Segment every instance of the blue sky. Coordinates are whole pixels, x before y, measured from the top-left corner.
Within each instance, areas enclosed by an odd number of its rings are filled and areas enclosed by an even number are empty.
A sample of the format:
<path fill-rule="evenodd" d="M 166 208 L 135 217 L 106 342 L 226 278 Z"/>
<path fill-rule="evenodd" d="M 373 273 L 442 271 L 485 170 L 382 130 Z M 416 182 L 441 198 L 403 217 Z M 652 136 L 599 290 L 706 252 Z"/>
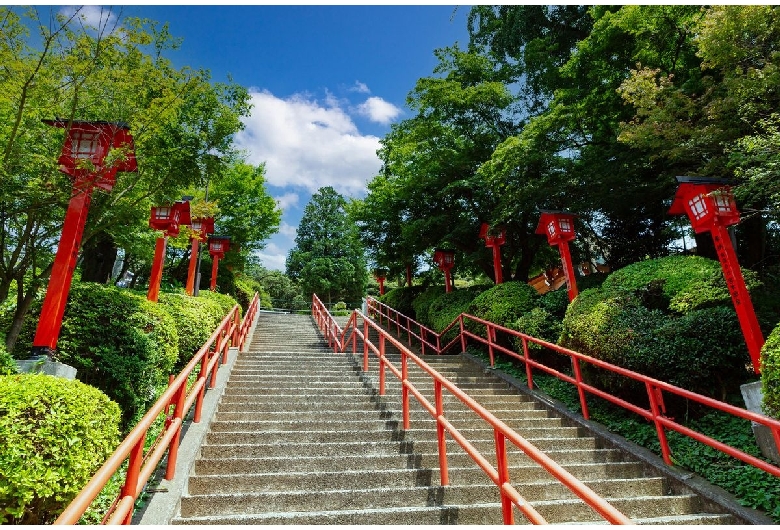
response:
<path fill-rule="evenodd" d="M 175 66 L 209 69 L 215 82 L 227 81 L 229 77 L 250 90 L 254 106 L 251 117 L 245 121 L 246 130 L 236 137 L 237 144 L 246 151 L 249 163 L 266 163 L 267 189 L 284 210 L 280 232 L 267 241 L 260 257 L 266 268 L 283 270 L 287 253 L 294 245 L 295 232 L 304 208 L 317 188 L 330 185 L 347 197 L 364 197 L 366 185 L 381 167 L 376 154 L 380 140 L 390 129 L 390 124 L 412 116 L 404 101 L 418 78 L 432 75 L 436 62 L 433 50 L 458 43 L 464 48 L 468 40 L 466 22 L 469 6 L 434 5 L 358 6 L 297 5 L 283 6 L 239 5 L 226 6 L 152 5 L 111 6 L 114 15 L 140 17 L 168 23 L 171 35 L 184 39 L 180 50 L 168 54 Z"/>

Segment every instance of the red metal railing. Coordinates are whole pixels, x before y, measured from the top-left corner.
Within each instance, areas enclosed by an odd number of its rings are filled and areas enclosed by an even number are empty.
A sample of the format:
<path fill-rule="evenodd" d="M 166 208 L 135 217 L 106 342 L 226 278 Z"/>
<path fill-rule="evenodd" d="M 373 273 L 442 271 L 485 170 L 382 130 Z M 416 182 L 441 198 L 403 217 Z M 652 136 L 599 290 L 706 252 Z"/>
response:
<path fill-rule="evenodd" d="M 450 435 L 478 465 L 500 490 L 503 519 L 505 524 L 514 524 L 514 506 L 532 523 L 543 524 L 547 522 L 519 493 L 511 484 L 507 456 L 507 442 L 514 445 L 583 500 L 607 521 L 614 524 L 632 524 L 632 521 L 538 449 L 421 359 L 379 325 L 355 310 L 342 330 L 319 299 L 313 295 L 312 315 L 335 352 L 343 352 L 351 342 L 353 353 L 357 353 L 357 342 L 359 338 L 363 343 L 363 370 L 367 372 L 369 364 L 369 351 L 375 354 L 379 362 L 379 395 L 386 395 L 386 374 L 388 370 L 400 381 L 404 431 L 410 429 L 410 394 L 436 420 L 441 484 L 446 487 L 449 483 L 446 442 L 446 434 Z M 494 432 L 496 467 L 474 447 L 462 433 L 448 420 L 444 405 L 444 391 L 455 397 L 491 426 Z M 431 377 L 434 385 L 434 403 L 430 402 L 408 378 L 410 360 Z M 387 343 L 392 344 L 401 353 L 401 365 L 400 369 L 384 356 Z M 378 334 L 378 346 L 369 340 L 370 329 Z M 357 319 L 362 318 L 362 330 Z"/>
<path fill-rule="evenodd" d="M 491 365 L 493 366 L 496 351 L 521 361 L 525 367 L 528 387 L 533 389 L 533 377 L 534 369 L 547 373 L 576 386 L 584 419 L 590 419 L 586 398 L 589 393 L 641 416 L 654 424 L 660 445 L 663 459 L 669 465 L 673 465 L 666 435 L 667 430 L 675 431 L 780 478 L 780 467 L 767 462 L 682 425 L 666 415 L 664 393 L 690 400 L 710 408 L 765 426 L 772 432 L 775 443 L 780 447 L 780 421 L 689 391 L 554 344 L 464 313 L 457 318 L 439 334 L 428 330 L 439 339 L 452 329 L 458 328 L 458 335 L 447 344 L 433 352 L 441 353 L 460 340 L 461 351 L 465 351 L 467 339 L 471 339 L 487 347 Z M 614 396 L 583 381 L 582 376 L 582 362 L 615 373 L 643 384 L 646 388 L 649 407 L 643 408 Z M 528 346 L 529 342 L 536 344 L 570 358 L 573 376 L 560 372 L 533 359 Z M 399 323 L 402 319 L 374 298 L 368 298 L 368 315 L 377 314 L 380 324 L 384 318 L 393 323 Z M 521 340 L 523 352 L 519 353 L 498 344 L 498 332 Z M 468 330 L 464 323 L 466 319 L 485 327 L 485 337 Z M 413 321 L 405 321 L 405 329 L 418 325 Z M 431 348 L 430 340 L 427 344 Z"/>
<path fill-rule="evenodd" d="M 243 319 L 240 318 L 240 308 L 237 304 L 225 317 L 211 336 L 138 423 L 109 458 L 54 523 L 61 525 L 75 525 L 125 461 L 129 460 L 124 484 L 117 500 L 102 522 L 109 524 L 130 524 L 135 502 L 167 450 L 168 456 L 165 478 L 170 481 L 174 476 L 183 420 L 195 404 L 193 422 L 199 423 L 207 381 L 209 389 L 215 386 L 218 366 L 227 362 L 228 350 L 232 345 L 242 348 L 258 309 L 259 297 L 256 293 Z M 164 431 L 146 455 L 143 454 L 147 432 L 163 411 L 167 414 L 171 405 L 174 409 L 166 419 Z M 190 389 L 187 388 L 188 378 L 196 367 L 200 368 L 195 382 Z"/>

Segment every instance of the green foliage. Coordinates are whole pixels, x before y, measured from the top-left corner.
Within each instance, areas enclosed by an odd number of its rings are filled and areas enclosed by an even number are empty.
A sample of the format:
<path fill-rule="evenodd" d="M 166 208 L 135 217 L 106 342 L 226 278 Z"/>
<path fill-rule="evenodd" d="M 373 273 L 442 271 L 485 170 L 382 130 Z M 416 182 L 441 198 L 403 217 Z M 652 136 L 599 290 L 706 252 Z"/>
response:
<path fill-rule="evenodd" d="M 696 256 L 671 256 L 664 258 L 636 263 L 611 274 L 600 287 L 582 291 L 569 307 L 563 322 L 561 345 L 611 363 L 691 390 L 721 398 L 746 380 L 748 374 L 746 367 L 748 359 L 739 325 L 728 292 L 717 262 Z M 601 373 L 596 378 L 613 391 L 629 391 L 624 379 Z M 752 274 L 746 274 L 754 287 L 759 285 Z"/>
<path fill-rule="evenodd" d="M 409 317 L 415 320 L 417 319 L 413 304 L 415 298 L 424 291 L 424 286 L 411 286 L 413 287 L 404 286 L 390 291 L 377 299 L 400 313 Z"/>
<path fill-rule="evenodd" d="M 126 424 L 138 411 L 145 411 L 156 398 L 156 388 L 165 384 L 178 358 L 178 337 L 175 321 L 162 307 L 124 289 L 91 283 L 73 283 L 63 318 L 57 349 L 57 360 L 76 368 L 78 380 L 100 389 L 119 404 Z M 31 346 L 35 322 L 29 319 L 15 352 L 28 352 Z"/>
<path fill-rule="evenodd" d="M 13 358 L 7 351 L 5 347 L 4 343 L 0 342 L 0 376 L 17 374 L 17 368 L 15 362 Z"/>
<path fill-rule="evenodd" d="M 560 319 L 543 308 L 534 308 L 520 316 L 513 324 L 512 323 L 509 327 L 531 336 L 542 339 L 548 342 L 556 343 L 562 330 L 562 324 Z M 516 351 L 522 352 L 522 342 L 519 338 L 514 341 Z M 529 341 L 529 348 L 535 350 L 539 350 L 543 347 Z"/>
<path fill-rule="evenodd" d="M 199 297 L 203 297 L 209 300 L 211 300 L 219 304 L 223 312 L 223 317 L 229 313 L 237 303 L 235 299 L 229 295 L 211 291 L 209 290 L 201 290 L 199 293 Z"/>
<path fill-rule="evenodd" d="M 424 291 L 417 295 L 413 301 L 412 306 L 415 312 L 416 320 L 427 327 L 431 327 L 431 322 L 429 312 L 431 304 L 446 293 L 446 288 L 442 285 L 429 286 L 425 291 Z"/>
<path fill-rule="evenodd" d="M 0 429 L 3 439 L 0 449 L 0 524 L 50 525 L 60 514 L 119 444 L 120 408 L 102 392 L 78 381 L 37 374 L 20 374 L 12 376 L 0 376 Z"/>
<path fill-rule="evenodd" d="M 451 323 L 462 313 L 468 312 L 468 308 L 476 297 L 491 287 L 487 285 L 477 285 L 462 289 L 458 289 L 437 298 L 431 303 L 428 312 L 431 326 L 434 331 L 439 332 Z"/>
<path fill-rule="evenodd" d="M 364 251 L 359 239 L 357 229 L 347 215 L 348 203 L 334 188 L 327 186 L 319 189 L 306 206 L 295 239 L 296 246 L 290 252 L 286 261 L 287 274 L 294 281 L 298 281 L 307 299 L 316 293 L 323 302 L 330 303 L 332 299 L 343 299 L 356 304 L 363 296 L 367 280 L 367 269 Z"/>
<path fill-rule="evenodd" d="M 168 313 L 175 324 L 178 338 L 178 356 L 173 369 L 174 373 L 180 371 L 211 335 L 225 316 L 223 305 L 213 298 L 201 296 L 195 297 L 182 294 L 160 293 L 157 305 Z"/>
<path fill-rule="evenodd" d="M 234 296 L 244 312 L 247 310 L 256 292 L 259 294 L 259 306 L 266 309 L 272 308 L 271 299 L 268 293 L 264 290 L 262 285 L 255 279 L 243 274 L 237 274 L 235 277 L 235 284 Z"/>
<path fill-rule="evenodd" d="M 507 327 L 517 321 L 518 318 L 538 305 L 539 296 L 535 289 L 525 283 L 519 282 L 505 282 L 489 289 L 475 297 L 468 309 L 468 313 L 499 325 Z"/>
<path fill-rule="evenodd" d="M 761 350 L 761 375 L 764 410 L 769 416 L 780 419 L 780 325 L 772 331 Z"/>

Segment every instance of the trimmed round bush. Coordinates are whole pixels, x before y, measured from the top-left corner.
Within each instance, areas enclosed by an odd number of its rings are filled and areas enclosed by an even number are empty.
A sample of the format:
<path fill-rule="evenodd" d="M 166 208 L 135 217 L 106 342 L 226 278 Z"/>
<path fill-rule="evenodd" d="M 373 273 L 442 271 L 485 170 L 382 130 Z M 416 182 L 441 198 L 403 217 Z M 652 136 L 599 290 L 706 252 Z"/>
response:
<path fill-rule="evenodd" d="M 428 310 L 430 323 L 430 327 L 436 332 L 440 332 L 457 318 L 462 313 L 467 312 L 469 307 L 475 298 L 491 287 L 487 285 L 476 285 L 463 289 L 458 289 L 434 299 Z"/>
<path fill-rule="evenodd" d="M 406 286 L 404 287 L 396 288 L 379 297 L 378 300 L 388 306 L 394 309 L 400 313 L 417 321 L 417 316 L 412 304 L 415 298 L 424 290 L 424 286 L 414 286 L 410 287 Z"/>
<path fill-rule="evenodd" d="M 763 403 L 764 412 L 768 415 L 775 418 L 780 419 L 780 326 L 777 326 L 768 337 L 762 349 L 761 379 L 762 383 Z"/>
<path fill-rule="evenodd" d="M 159 388 L 165 386 L 178 358 L 178 335 L 175 321 L 166 310 L 142 296 L 121 288 L 93 283 L 74 283 L 70 291 L 56 352 L 56 360 L 76 368 L 78 380 L 101 390 L 118 403 L 123 413 L 124 426 L 128 424 L 134 415 L 145 412 L 155 400 Z M 14 351 L 25 355 L 29 350 L 38 320 L 31 315 L 27 320 L 23 334 Z"/>
<path fill-rule="evenodd" d="M 174 369 L 175 373 L 180 371 L 207 340 L 220 323 L 226 314 L 221 303 L 212 298 L 199 296 L 195 297 L 183 294 L 161 293 L 158 300 L 159 304 L 171 317 L 177 329 L 178 341 L 177 346 L 178 354 Z"/>
<path fill-rule="evenodd" d="M 15 361 L 7 351 L 4 344 L 0 341 L 0 376 L 17 374 L 17 369 Z"/>
<path fill-rule="evenodd" d="M 0 524 L 47 525 L 54 521 L 106 460 L 119 444 L 120 408 L 102 392 L 77 380 L 69 380 L 41 374 L 19 374 L 0 377 L 0 431 L 2 435 L 0 446 Z"/>
<path fill-rule="evenodd" d="M 561 345 L 625 368 L 701 393 L 723 399 L 749 377 L 749 358 L 739 324 L 718 262 L 697 256 L 671 256 L 632 264 L 611 274 L 599 288 L 585 290 L 570 304 L 563 322 Z M 623 378 L 600 372 L 599 382 L 617 393 L 627 388 Z M 752 271 L 744 271 L 748 286 L 755 288 L 760 285 Z"/>
<path fill-rule="evenodd" d="M 520 316 L 538 306 L 539 295 L 534 288 L 522 282 L 510 281 L 492 287 L 475 297 L 468 309 L 468 313 L 480 318 L 502 326 L 507 327 L 517 321 Z"/>
<path fill-rule="evenodd" d="M 433 301 L 446 294 L 446 288 L 442 285 L 434 285 L 436 286 L 431 286 L 414 298 L 412 305 L 416 315 L 416 320 L 427 327 L 431 327 L 431 323 L 429 313 L 429 309 Z"/>

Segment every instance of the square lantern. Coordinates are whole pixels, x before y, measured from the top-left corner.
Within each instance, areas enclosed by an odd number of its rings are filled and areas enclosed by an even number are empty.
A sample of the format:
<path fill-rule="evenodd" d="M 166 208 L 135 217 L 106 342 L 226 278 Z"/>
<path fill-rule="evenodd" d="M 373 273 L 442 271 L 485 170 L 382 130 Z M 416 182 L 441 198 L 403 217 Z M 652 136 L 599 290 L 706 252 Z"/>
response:
<path fill-rule="evenodd" d="M 677 180 L 679 185 L 668 214 L 673 215 L 687 214 L 696 233 L 708 231 L 716 224 L 723 226 L 730 226 L 739 222 L 740 214 L 736 206 L 731 188 L 726 180 L 702 177 L 678 176 Z"/>
<path fill-rule="evenodd" d="M 229 249 L 229 237 L 224 237 L 214 236 L 209 238 L 209 254 L 213 256 L 216 255 L 222 258 Z"/>
<path fill-rule="evenodd" d="M 115 183 L 116 171 L 129 172 L 137 172 L 137 162 L 135 157 L 133 137 L 129 132 L 129 126 L 123 123 L 99 121 L 71 121 L 58 118 L 54 120 L 42 120 L 48 125 L 66 129 L 67 133 L 58 162 L 60 171 L 79 181 L 92 180 L 95 186 L 109 192 Z M 123 160 L 115 162 L 109 167 L 104 167 L 105 159 L 111 149 L 125 148 L 129 149 Z"/>
<path fill-rule="evenodd" d="M 560 211 L 543 210 L 535 233 L 547 235 L 549 245 L 556 245 L 562 242 L 566 242 L 574 240 L 575 236 L 573 220 L 576 214 Z"/>
<path fill-rule="evenodd" d="M 485 240 L 486 246 L 499 245 L 503 245 L 506 241 L 506 232 L 505 228 L 490 230 L 488 223 L 482 223 L 479 237 Z"/>
<path fill-rule="evenodd" d="M 167 236 L 174 237 L 178 235 L 180 226 L 191 225 L 190 210 L 190 203 L 187 201 L 179 201 L 170 206 L 166 206 L 152 207 L 149 223 L 150 228 L 166 232 Z"/>
<path fill-rule="evenodd" d="M 442 269 L 451 268 L 454 263 L 454 251 L 445 249 L 436 249 L 434 255 L 434 262 Z"/>
<path fill-rule="evenodd" d="M 205 240 L 207 235 L 214 232 L 214 217 L 205 217 L 203 218 L 193 218 L 191 225 L 192 230 L 196 235 L 199 240 Z"/>

